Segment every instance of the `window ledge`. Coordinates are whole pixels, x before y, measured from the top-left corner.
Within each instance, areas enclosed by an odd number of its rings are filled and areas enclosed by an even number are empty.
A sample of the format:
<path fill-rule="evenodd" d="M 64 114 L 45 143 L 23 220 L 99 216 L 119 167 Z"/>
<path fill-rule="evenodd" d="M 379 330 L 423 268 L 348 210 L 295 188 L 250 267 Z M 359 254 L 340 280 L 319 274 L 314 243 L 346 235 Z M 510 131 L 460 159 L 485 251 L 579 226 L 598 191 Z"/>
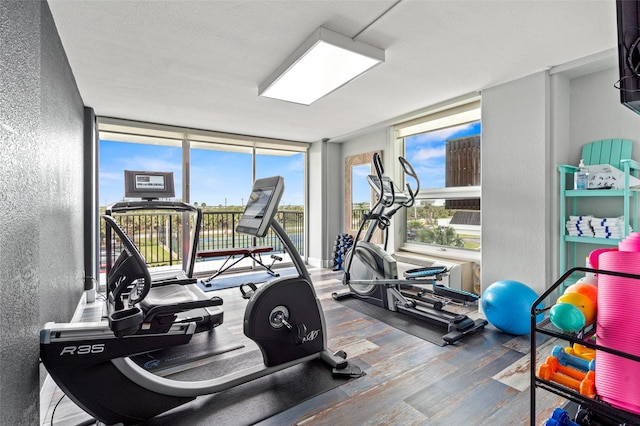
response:
<path fill-rule="evenodd" d="M 454 248 L 445 248 L 427 247 L 421 244 L 405 243 L 396 253 L 400 255 L 405 254 L 437 260 L 444 260 L 470 262 L 475 262 L 480 263 L 481 259 L 481 253 L 479 252 L 464 250 L 458 250 Z"/>

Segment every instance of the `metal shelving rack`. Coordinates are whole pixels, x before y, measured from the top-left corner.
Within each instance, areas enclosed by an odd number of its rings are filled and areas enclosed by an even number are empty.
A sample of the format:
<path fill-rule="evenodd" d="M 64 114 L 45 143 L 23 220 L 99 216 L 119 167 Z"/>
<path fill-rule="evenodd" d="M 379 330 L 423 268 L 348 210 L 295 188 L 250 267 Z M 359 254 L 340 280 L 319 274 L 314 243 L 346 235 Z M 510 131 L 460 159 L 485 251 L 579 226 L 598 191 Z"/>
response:
<path fill-rule="evenodd" d="M 615 407 L 608 403 L 597 398 L 589 398 L 571 389 L 556 383 L 539 378 L 536 374 L 536 343 L 538 334 L 554 337 L 572 343 L 578 343 L 590 348 L 603 351 L 629 359 L 640 362 L 640 356 L 638 356 L 596 344 L 590 338 L 596 331 L 596 323 L 587 324 L 579 333 L 566 333 L 556 328 L 546 316 L 541 322 L 536 322 L 537 316 L 548 311 L 551 307 L 538 308 L 548 297 L 568 279 L 578 272 L 610 275 L 640 280 L 640 275 L 581 267 L 576 267 L 567 271 L 534 302 L 531 311 L 531 319 L 530 348 L 531 355 L 530 364 L 530 425 L 536 425 L 536 389 L 543 389 L 561 396 L 578 404 L 582 407 L 604 416 L 621 425 L 640 425 L 640 416 L 622 409 Z"/>

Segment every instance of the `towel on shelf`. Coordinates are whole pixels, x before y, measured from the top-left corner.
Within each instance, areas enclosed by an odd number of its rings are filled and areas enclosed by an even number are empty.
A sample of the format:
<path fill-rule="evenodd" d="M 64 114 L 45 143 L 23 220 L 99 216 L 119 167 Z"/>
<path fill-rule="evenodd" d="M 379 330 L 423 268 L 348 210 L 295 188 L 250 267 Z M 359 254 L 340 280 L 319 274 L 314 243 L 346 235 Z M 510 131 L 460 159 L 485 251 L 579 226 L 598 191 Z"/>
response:
<path fill-rule="evenodd" d="M 594 231 L 607 232 L 621 232 L 623 227 L 621 226 L 623 225 L 616 225 L 614 226 L 592 226 L 592 227 Z"/>
<path fill-rule="evenodd" d="M 593 231 L 589 230 L 581 230 L 571 229 L 567 231 L 570 236 L 580 236 L 593 237 L 594 235 Z"/>
<path fill-rule="evenodd" d="M 594 237 L 598 238 L 613 239 L 621 239 L 623 238 L 622 234 L 618 233 L 600 233 L 596 232 L 595 234 L 594 232 Z"/>
<path fill-rule="evenodd" d="M 588 215 L 582 216 L 583 215 L 578 216 L 574 216 L 570 215 L 569 218 L 572 221 L 578 221 L 583 220 L 588 222 L 592 220 L 593 216 L 592 215 Z"/>
<path fill-rule="evenodd" d="M 624 218 L 625 217 L 622 216 L 613 218 L 603 217 L 604 218 L 593 217 L 591 218 L 591 222 L 593 226 L 613 226 L 621 224 L 625 223 L 624 222 Z"/>
<path fill-rule="evenodd" d="M 618 217 L 592 217 L 591 224 L 593 228 L 595 237 L 609 239 L 622 239 L 625 234 L 625 227 L 628 227 L 624 220 L 623 216 Z"/>
<path fill-rule="evenodd" d="M 593 229 L 591 225 L 591 214 L 586 216 L 571 216 L 565 225 L 569 236 L 589 237 L 593 237 L 594 235 Z"/>
<path fill-rule="evenodd" d="M 590 228 L 592 227 L 590 223 L 588 222 L 580 221 L 576 222 L 572 221 L 567 221 L 566 224 L 567 227 L 578 228 L 584 228 L 582 229 Z"/>

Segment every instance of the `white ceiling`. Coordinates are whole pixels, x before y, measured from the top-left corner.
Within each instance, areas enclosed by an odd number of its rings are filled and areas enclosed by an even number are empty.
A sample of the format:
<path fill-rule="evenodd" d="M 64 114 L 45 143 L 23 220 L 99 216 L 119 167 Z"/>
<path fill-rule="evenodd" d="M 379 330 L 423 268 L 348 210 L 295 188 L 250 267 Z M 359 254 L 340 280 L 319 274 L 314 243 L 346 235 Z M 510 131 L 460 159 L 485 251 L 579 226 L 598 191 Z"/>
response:
<path fill-rule="evenodd" d="M 48 0 L 50 7 L 85 105 L 93 107 L 97 115 L 258 136 L 312 142 L 328 137 L 334 140 L 428 106 L 588 56 L 615 49 L 617 43 L 615 2 L 611 0 L 402 0 L 358 1 L 300 0 L 162 1 L 108 0 L 100 1 Z M 355 39 L 386 50 L 385 63 L 308 107 L 257 96 L 258 87 L 319 25 L 352 37 L 374 22 Z"/>

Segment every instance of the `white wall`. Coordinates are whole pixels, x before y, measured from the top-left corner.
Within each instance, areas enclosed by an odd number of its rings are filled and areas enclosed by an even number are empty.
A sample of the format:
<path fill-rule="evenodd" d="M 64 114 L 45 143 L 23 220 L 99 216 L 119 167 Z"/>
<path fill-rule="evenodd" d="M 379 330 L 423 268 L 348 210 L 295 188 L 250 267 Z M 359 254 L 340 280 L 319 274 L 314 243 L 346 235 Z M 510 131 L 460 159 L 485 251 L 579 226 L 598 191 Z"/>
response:
<path fill-rule="evenodd" d="M 551 214 L 550 209 L 551 188 L 548 182 L 555 166 L 547 163 L 550 134 L 550 80 L 547 72 L 541 72 L 520 80 L 484 90 L 482 96 L 482 290 L 495 281 L 509 279 L 523 282 L 540 294 L 551 275 L 545 260 L 550 248 L 546 237 L 549 227 Z"/>
<path fill-rule="evenodd" d="M 558 237 L 561 225 L 558 213 L 559 187 L 557 165 L 562 164 L 578 164 L 583 144 L 599 139 L 624 138 L 635 140 L 633 156 L 637 161 L 640 157 L 640 116 L 620 104 L 619 93 L 613 86 L 618 78 L 618 70 L 614 65 L 573 78 L 574 68 L 548 76 L 542 73 L 483 91 L 483 192 L 483 239 L 482 272 L 483 289 L 496 280 L 505 277 L 519 280 L 529 285 L 539 294 L 564 272 L 558 270 Z M 580 201 L 585 213 L 609 215 L 619 211 L 618 204 L 600 199 L 596 202 Z M 527 224 L 543 231 L 537 236 L 523 234 L 518 224 L 512 223 L 511 214 L 523 215 Z M 513 183 L 505 188 L 497 187 L 495 168 L 501 166 Z M 498 234 L 508 226 L 507 251 Z M 520 193 L 527 177 L 544 176 L 538 179 Z M 507 203 L 509 213 L 507 220 L 500 203 Z M 590 251 L 588 246 L 578 253 L 578 259 Z M 521 163 L 528 165 L 525 174 L 519 171 Z M 502 145 L 510 141 L 512 153 Z M 547 164 L 539 163 L 544 158 Z"/>
<path fill-rule="evenodd" d="M 308 152 L 309 161 L 309 246 L 308 261 L 310 265 L 320 267 L 332 267 L 332 253 L 336 236 L 344 231 L 344 166 L 346 157 L 362 153 L 386 149 L 388 141 L 388 131 L 386 127 L 354 137 L 347 143 L 342 143 L 318 141 L 312 144 Z"/>
<path fill-rule="evenodd" d="M 340 192 L 342 209 L 339 215 L 339 226 L 340 232 L 345 232 L 344 213 L 344 209 L 345 197 L 344 193 L 345 185 L 345 160 L 352 156 L 375 151 L 383 151 L 383 164 L 386 169 L 392 170 L 392 165 L 393 160 L 388 153 L 389 135 L 388 127 L 384 127 L 379 129 L 356 136 L 351 139 L 346 143 L 342 143 L 342 154 L 339 160 L 340 164 L 333 169 L 334 172 L 339 173 L 341 190 Z"/>
<path fill-rule="evenodd" d="M 558 210 L 559 192 L 558 188 L 559 174 L 557 168 L 558 164 L 578 164 L 583 144 L 599 139 L 610 138 L 627 138 L 635 141 L 633 159 L 640 160 L 640 116 L 619 103 L 619 92 L 612 86 L 617 79 L 616 54 L 605 53 L 594 59 L 586 58 L 517 80 L 482 90 L 483 133 L 482 138 L 482 290 L 499 279 L 514 279 L 527 284 L 539 294 L 557 279 L 562 271 L 558 271 L 558 251 L 560 224 Z M 339 165 L 331 166 L 333 170 L 340 168 L 340 187 L 344 188 L 344 157 L 380 149 L 385 150 L 385 168 L 394 167 L 389 155 L 389 125 L 382 129 L 353 136 L 343 143 Z M 326 194 L 343 208 L 344 192 Z"/>
<path fill-rule="evenodd" d="M 577 71 L 568 67 L 562 72 L 554 73 L 549 77 L 545 72 L 483 91 L 483 181 L 482 185 L 483 231 L 482 276 L 483 289 L 499 278 L 509 278 L 521 281 L 529 285 L 539 294 L 565 271 L 558 271 L 558 248 L 561 226 L 558 211 L 559 189 L 559 174 L 556 167 L 560 164 L 578 164 L 583 145 L 594 140 L 612 138 L 627 138 L 635 141 L 633 159 L 640 159 L 640 116 L 620 104 L 619 93 L 613 86 L 618 77 L 617 67 L 611 67 L 570 78 Z M 602 214 L 619 210 L 616 206 L 601 199 L 596 203 L 585 203 L 585 213 Z M 512 222 L 515 215 L 522 217 L 531 234 L 522 231 L 522 225 Z M 498 186 L 501 173 L 509 177 L 510 183 L 506 188 Z"/>
<path fill-rule="evenodd" d="M 343 178 L 344 180 L 344 159 L 350 156 L 381 150 L 385 150 L 389 141 L 388 128 L 386 127 L 354 137 L 347 142 L 343 144 L 342 155 L 343 160 L 341 169 Z M 389 164 L 385 161 L 388 159 L 383 156 L 383 160 L 385 165 Z"/>
<path fill-rule="evenodd" d="M 307 260 L 310 265 L 325 268 L 330 267 L 332 244 L 336 236 L 340 231 L 340 218 L 343 207 L 340 194 L 344 194 L 340 176 L 335 170 L 341 159 L 341 144 L 319 141 L 312 144 L 308 152 L 309 170 L 308 174 L 309 184 L 308 225 L 309 239 Z"/>
<path fill-rule="evenodd" d="M 616 67 L 576 78 L 571 81 L 570 117 L 571 149 L 570 164 L 577 164 L 580 159 L 580 153 L 583 145 L 594 140 L 614 138 L 624 138 L 634 140 L 633 156 L 637 161 L 640 157 L 640 116 L 620 103 L 619 93 L 612 85 L 618 80 L 618 71 Z"/>
<path fill-rule="evenodd" d="M 550 280 L 558 276 L 559 258 L 559 234 L 561 227 L 559 217 L 559 173 L 553 168 L 559 164 L 566 164 L 570 155 L 570 79 L 564 75 L 559 73 L 551 75 L 550 82 L 551 128 L 548 161 L 550 165 L 549 172 L 549 189 L 550 197 L 549 208 L 552 218 L 546 233 L 548 241 L 548 249 L 545 259 L 547 267 L 551 274 Z M 561 228 L 564 230 L 564 223 Z"/>
<path fill-rule="evenodd" d="M 633 140 L 634 144 L 632 154 L 633 159 L 640 160 L 640 116 L 620 103 L 619 92 L 612 86 L 618 78 L 618 68 L 610 68 L 605 70 L 576 78 L 571 81 L 570 110 L 570 126 L 571 142 L 569 158 L 563 164 L 578 164 L 583 144 L 599 139 L 622 138 Z M 618 199 L 600 198 L 596 199 L 578 199 L 578 212 L 586 214 L 593 214 L 599 216 L 618 216 L 622 214 L 622 202 Z M 599 247 L 588 245 L 578 245 L 576 255 L 577 259 L 584 259 L 591 250 Z"/>

